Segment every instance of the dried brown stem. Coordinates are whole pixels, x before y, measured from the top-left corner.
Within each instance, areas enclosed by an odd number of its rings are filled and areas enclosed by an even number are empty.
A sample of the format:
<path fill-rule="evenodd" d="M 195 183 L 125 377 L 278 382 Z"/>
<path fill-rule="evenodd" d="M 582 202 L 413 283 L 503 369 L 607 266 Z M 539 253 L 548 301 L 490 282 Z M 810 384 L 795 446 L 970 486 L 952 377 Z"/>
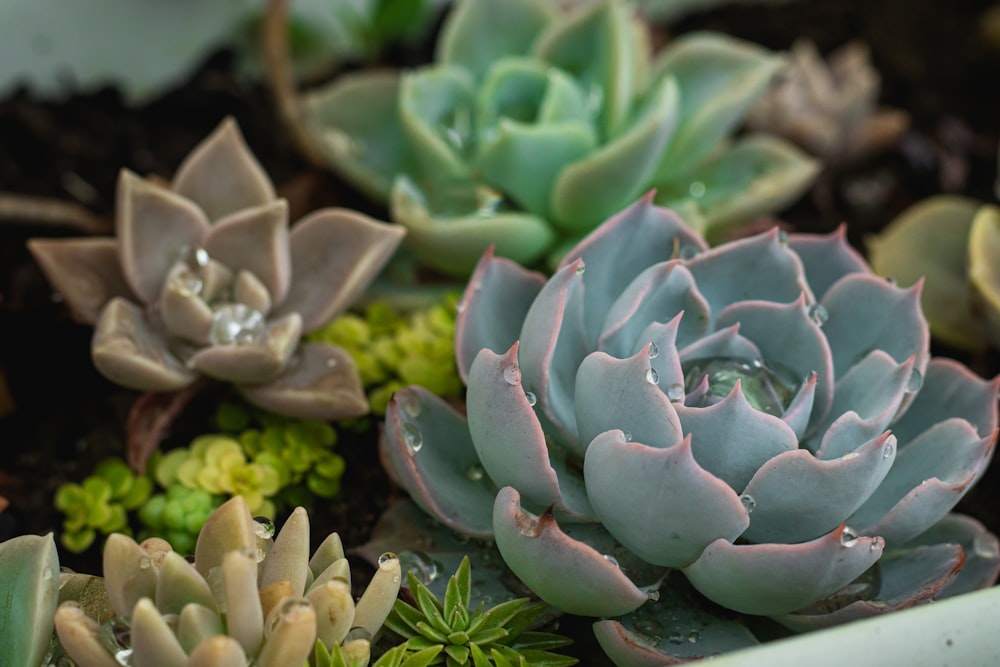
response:
<path fill-rule="evenodd" d="M 323 167 L 324 162 L 320 153 L 315 147 L 303 127 L 303 114 L 298 99 L 287 36 L 287 26 L 288 0 L 269 0 L 263 22 L 261 40 L 265 75 L 278 111 L 279 118 L 302 155 L 314 166 Z"/>
<path fill-rule="evenodd" d="M 74 203 L 55 199 L 0 192 L 0 224 L 16 224 L 58 227 L 70 227 L 88 234 L 108 234 L 112 229 L 112 223 L 109 219 L 93 214 L 84 207 Z"/>

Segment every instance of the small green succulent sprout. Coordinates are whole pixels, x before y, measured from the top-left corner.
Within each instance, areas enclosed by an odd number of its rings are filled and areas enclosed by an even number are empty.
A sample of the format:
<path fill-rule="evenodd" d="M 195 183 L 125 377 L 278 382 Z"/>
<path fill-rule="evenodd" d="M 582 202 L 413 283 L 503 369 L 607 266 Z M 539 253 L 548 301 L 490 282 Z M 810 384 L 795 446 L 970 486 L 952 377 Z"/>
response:
<path fill-rule="evenodd" d="M 396 650 L 402 655 L 423 655 L 429 657 L 428 665 L 445 664 L 451 667 L 467 665 L 504 667 L 508 665 L 516 666 L 561 667 L 576 664 L 578 659 L 553 653 L 548 650 L 569 645 L 572 641 L 561 635 L 527 630 L 548 607 L 541 603 L 531 603 L 528 598 L 511 599 L 485 611 L 483 601 L 474 610 L 470 609 L 472 582 L 470 559 L 466 556 L 448 582 L 442 603 L 412 571 L 407 574 L 410 593 L 415 598 L 416 607 L 398 599 L 385 623 L 386 627 L 407 640 Z M 379 660 L 375 667 L 382 667 L 386 664 L 396 664 L 394 655 Z M 424 653 L 435 648 L 439 650 L 438 654 Z"/>
<path fill-rule="evenodd" d="M 385 302 L 378 301 L 369 305 L 361 315 L 347 313 L 311 335 L 315 340 L 335 344 L 348 350 L 357 363 L 373 413 L 383 415 L 389 400 L 395 391 L 411 384 L 419 384 L 440 397 L 457 398 L 461 396 L 463 387 L 454 358 L 454 341 L 458 294 L 447 294 L 442 301 L 405 315 L 396 312 Z"/>
<path fill-rule="evenodd" d="M 129 655 L 133 667 L 231 667 L 297 667 L 309 664 L 319 641 L 327 652 L 343 655 L 345 667 L 367 666 L 371 643 L 391 609 L 400 585 L 400 564 L 394 554 L 385 554 L 364 594 L 356 603 L 351 593 L 350 568 L 337 533 L 330 534 L 309 558 L 309 519 L 304 508 L 296 508 L 275 538 L 272 524 L 254 521 L 246 502 L 239 495 L 223 504 L 212 514 L 199 535 L 192 564 L 162 540 L 152 539 L 139 544 L 123 534 L 113 534 L 104 549 L 105 586 L 119 626 L 126 622 L 130 633 L 114 635 L 87 615 L 79 603 L 67 600 L 55 612 L 55 628 L 63 649 L 79 667 L 105 667 L 119 664 L 113 656 Z"/>
<path fill-rule="evenodd" d="M 138 516 L 143 526 L 139 533 L 140 538 L 160 537 L 168 541 L 176 552 L 185 555 L 193 554 L 197 537 L 208 518 L 225 500 L 224 496 L 214 495 L 203 489 L 191 489 L 178 482 L 167 485 L 165 493 L 156 493 L 139 508 Z"/>
<path fill-rule="evenodd" d="M 66 516 L 59 542 L 68 550 L 74 553 L 81 553 L 92 545 L 98 534 L 105 535 L 115 532 L 129 532 L 127 512 L 138 508 L 149 499 L 152 489 L 152 482 L 148 477 L 136 475 L 121 459 L 109 458 L 98 464 L 93 473 L 80 484 L 72 483 L 63 484 L 56 492 L 54 504 Z"/>
<path fill-rule="evenodd" d="M 733 225 L 776 210 L 798 198 L 818 172 L 816 162 L 791 145 L 772 136 L 756 135 L 730 141 L 747 110 L 785 63 L 782 57 L 750 43 L 713 33 L 691 33 L 675 39 L 654 59 L 648 33 L 624 0 L 560 3 L 549 0 L 466 0 L 456 4 L 441 30 L 434 63 L 403 73 L 363 72 L 343 77 L 304 98 L 305 130 L 333 169 L 369 195 L 388 204 L 392 218 L 407 228 L 407 244 L 424 264 L 449 275 L 468 276 L 482 252 L 493 243 L 498 255 L 531 265 L 563 249 L 644 192 L 656 188 L 658 203 L 683 208 L 703 231 Z"/>

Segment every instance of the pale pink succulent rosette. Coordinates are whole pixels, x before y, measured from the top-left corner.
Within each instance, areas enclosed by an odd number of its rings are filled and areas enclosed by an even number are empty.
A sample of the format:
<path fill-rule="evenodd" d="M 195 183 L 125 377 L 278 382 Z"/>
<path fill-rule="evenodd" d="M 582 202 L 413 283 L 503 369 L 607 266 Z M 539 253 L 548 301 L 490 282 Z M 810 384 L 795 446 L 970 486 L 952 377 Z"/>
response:
<path fill-rule="evenodd" d="M 247 400 L 261 407 L 295 417 L 333 419 L 364 414 L 369 410 L 355 363 L 345 350 L 330 344 L 300 342 L 301 335 L 319 328 L 351 304 L 380 270 L 402 239 L 403 229 L 342 208 L 317 210 L 289 227 L 287 202 L 277 197 L 272 183 L 246 144 L 234 120 L 228 118 L 186 158 L 168 187 L 123 169 L 117 186 L 116 238 L 32 239 L 28 246 L 54 287 L 61 293 L 79 321 L 95 326 L 91 353 L 98 371 L 118 384 L 141 391 L 168 392 L 188 387 L 202 375 L 233 384 Z"/>

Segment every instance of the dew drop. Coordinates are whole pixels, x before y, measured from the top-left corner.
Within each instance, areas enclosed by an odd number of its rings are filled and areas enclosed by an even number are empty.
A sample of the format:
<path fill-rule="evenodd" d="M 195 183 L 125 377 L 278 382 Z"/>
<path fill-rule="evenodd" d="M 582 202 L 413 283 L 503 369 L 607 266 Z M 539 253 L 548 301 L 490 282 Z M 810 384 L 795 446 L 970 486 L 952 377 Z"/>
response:
<path fill-rule="evenodd" d="M 412 573 L 426 585 L 429 585 L 443 574 L 444 568 L 440 562 L 435 560 L 423 551 L 401 551 L 399 554 L 401 569 L 406 572 Z"/>
<path fill-rule="evenodd" d="M 484 469 L 479 463 L 473 463 L 466 468 L 465 477 L 471 481 L 479 481 L 483 479 L 484 475 Z"/>
<path fill-rule="evenodd" d="M 666 395 L 671 402 L 681 402 L 685 397 L 685 391 L 683 385 L 679 383 L 672 383 L 667 387 Z"/>
<path fill-rule="evenodd" d="M 688 191 L 690 196 L 694 198 L 700 198 L 704 196 L 706 192 L 706 187 L 704 183 L 700 181 L 692 181 L 689 187 Z"/>
<path fill-rule="evenodd" d="M 172 273 L 169 279 L 169 288 L 186 297 L 194 297 L 200 295 L 204 286 L 203 280 L 191 270 L 187 268 L 181 268 Z"/>
<path fill-rule="evenodd" d="M 685 244 L 680 246 L 677 253 L 677 257 L 682 260 L 688 260 L 692 259 L 699 254 L 700 250 L 695 244 Z"/>
<path fill-rule="evenodd" d="M 841 545 L 848 548 L 852 547 L 858 542 L 858 535 L 852 528 L 845 526 L 840 537 Z"/>
<path fill-rule="evenodd" d="M 659 377 L 658 373 L 655 369 L 651 368 L 646 371 L 646 379 L 650 384 L 657 385 L 659 382 Z"/>
<path fill-rule="evenodd" d="M 372 641 L 372 634 L 365 628 L 361 626 L 355 626 L 349 630 L 344 640 L 345 642 L 359 640 Z"/>
<path fill-rule="evenodd" d="M 882 453 L 883 459 L 887 459 L 893 455 L 895 451 L 897 439 L 894 435 L 890 435 L 886 440 L 883 446 Z"/>
<path fill-rule="evenodd" d="M 905 391 L 908 393 L 916 393 L 921 389 L 923 382 L 923 377 L 919 370 L 914 368 L 907 383 Z"/>
<path fill-rule="evenodd" d="M 578 265 L 575 271 L 576 275 L 581 275 L 585 273 L 585 264 L 581 261 Z"/>
<path fill-rule="evenodd" d="M 144 556 L 140 558 L 138 565 L 141 570 L 145 570 L 149 569 L 152 565 L 150 558 Z"/>
<path fill-rule="evenodd" d="M 265 516 L 258 516 L 253 518 L 255 523 L 254 528 L 256 537 L 263 539 L 269 539 L 273 537 L 275 533 L 275 524 L 271 519 Z"/>
<path fill-rule="evenodd" d="M 386 564 L 391 565 L 393 561 L 398 560 L 398 556 L 393 552 L 388 551 L 383 553 L 378 557 L 377 562 L 378 566 L 381 567 Z"/>
<path fill-rule="evenodd" d="M 659 351 L 658 347 L 652 340 L 649 344 L 648 354 L 648 358 L 651 359 L 655 358 L 659 355 Z"/>
<path fill-rule="evenodd" d="M 789 237 L 787 232 L 783 230 L 779 230 L 777 238 L 779 243 L 784 246 L 787 246 L 789 243 Z"/>
<path fill-rule="evenodd" d="M 756 501 L 751 495 L 747 494 L 742 494 L 739 499 L 744 508 L 748 514 L 753 512 L 756 506 Z"/>
<path fill-rule="evenodd" d="M 808 310 L 808 316 L 818 327 L 822 327 L 829 319 L 829 314 L 826 308 L 822 304 L 815 303 L 810 306 Z"/>
<path fill-rule="evenodd" d="M 627 430 L 623 430 L 622 433 L 623 433 L 623 437 L 626 442 L 631 442 L 633 437 L 630 431 Z"/>
<path fill-rule="evenodd" d="M 987 560 L 995 560 L 1000 557 L 1000 546 L 995 539 L 990 536 L 982 535 L 978 535 L 973 538 L 972 550 L 975 557 Z"/>
<path fill-rule="evenodd" d="M 684 637 L 682 633 L 678 632 L 673 632 L 668 635 L 667 640 L 670 644 L 677 645 L 681 645 L 684 641 Z"/>
<path fill-rule="evenodd" d="M 693 644 L 698 642 L 701 638 L 700 632 L 696 630 L 692 630 L 687 637 L 687 641 Z"/>
<path fill-rule="evenodd" d="M 652 602 L 658 602 L 661 596 L 659 590 L 655 589 L 651 589 L 646 591 L 646 595 L 648 600 Z"/>
<path fill-rule="evenodd" d="M 463 297 L 455 304 L 456 314 L 460 314 L 464 312 L 466 307 L 465 298 Z"/>
<path fill-rule="evenodd" d="M 521 372 L 518 366 L 514 365 L 508 365 L 503 370 L 504 381 L 511 385 L 519 385 L 521 382 Z"/>
<path fill-rule="evenodd" d="M 407 392 L 402 392 L 396 395 L 396 400 L 405 413 L 412 418 L 417 418 L 420 414 L 422 409 L 421 404 L 418 398 L 412 394 Z"/>
<path fill-rule="evenodd" d="M 613 555 L 607 554 L 603 554 L 603 558 L 612 564 L 620 569 L 620 565 L 618 560 Z"/>
<path fill-rule="evenodd" d="M 210 259 L 207 250 L 201 247 L 197 247 L 192 249 L 187 257 L 189 264 L 195 267 L 206 267 Z"/>
<path fill-rule="evenodd" d="M 403 422 L 401 430 L 405 446 L 411 456 L 415 455 L 423 446 L 422 436 L 418 428 L 412 424 Z"/>
<path fill-rule="evenodd" d="M 883 549 L 885 545 L 885 540 L 880 536 L 876 536 L 871 539 L 869 547 L 870 551 L 875 552 Z"/>
<path fill-rule="evenodd" d="M 215 309 L 213 313 L 211 329 L 209 335 L 210 342 L 215 345 L 247 344 L 257 342 L 262 338 L 265 330 L 265 322 L 262 313 L 243 304 L 225 304 Z"/>
<path fill-rule="evenodd" d="M 534 393 L 530 391 L 525 391 L 525 398 L 528 404 L 528 405 L 532 407 L 536 405 L 537 401 L 537 397 Z"/>
<path fill-rule="evenodd" d="M 885 278 L 886 282 L 891 286 L 895 287 L 897 286 L 897 282 L 895 278 L 894 278 L 890 276 Z"/>
<path fill-rule="evenodd" d="M 51 568 L 45 568 L 42 573 L 42 577 L 43 581 L 49 581 L 53 578 L 54 574 Z"/>

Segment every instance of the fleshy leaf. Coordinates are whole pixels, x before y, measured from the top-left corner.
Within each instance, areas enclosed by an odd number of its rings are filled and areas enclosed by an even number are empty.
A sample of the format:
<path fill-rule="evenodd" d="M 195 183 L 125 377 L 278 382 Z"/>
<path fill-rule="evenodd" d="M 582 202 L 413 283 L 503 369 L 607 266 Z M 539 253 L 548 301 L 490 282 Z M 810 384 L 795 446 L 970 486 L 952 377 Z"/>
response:
<path fill-rule="evenodd" d="M 900 441 L 895 462 L 884 482 L 850 519 L 851 525 L 864 533 L 882 535 L 893 548 L 915 537 L 943 517 L 958 501 L 989 460 L 996 438 L 995 432 L 982 439 L 969 423 L 956 417 L 939 422 L 909 442 Z"/>
<path fill-rule="evenodd" d="M 283 370 L 298 346 L 302 330 L 301 319 L 294 313 L 285 317 L 269 321 L 262 334 L 262 340 L 253 342 L 210 345 L 199 350 L 190 359 L 191 366 L 209 377 L 239 384 L 259 384 L 271 381 Z"/>
<path fill-rule="evenodd" d="M 647 344 L 641 351 L 626 359 L 618 359 L 601 352 L 593 352 L 583 360 L 577 371 L 574 404 L 581 443 L 589 443 L 600 434 L 611 429 L 618 429 L 629 434 L 625 437 L 652 447 L 668 448 L 682 442 L 681 424 L 669 399 L 651 378 L 658 379 L 651 365 L 650 348 Z"/>
<path fill-rule="evenodd" d="M 482 78 L 495 62 L 506 56 L 527 53 L 537 36 L 551 20 L 553 12 L 547 5 L 529 0 L 507 0 L 502 6 L 489 0 L 469 0 L 456 6 L 443 26 L 437 47 L 436 61 L 464 67 L 477 78 Z"/>
<path fill-rule="evenodd" d="M 288 232 L 288 206 L 286 201 L 280 199 L 270 201 L 255 208 L 243 209 L 218 219 L 213 225 L 203 241 L 203 246 L 209 255 L 235 272 L 248 270 L 265 285 L 274 304 L 280 302 L 286 297 L 291 278 Z"/>
<path fill-rule="evenodd" d="M 380 442 L 381 458 L 396 480 L 426 512 L 454 530 L 486 540 L 492 536 L 492 517 L 495 487 L 480 462 L 473 445 L 466 419 L 441 399 L 421 387 L 408 387 L 396 392 L 388 405 L 384 432 Z"/>
<path fill-rule="evenodd" d="M 556 180 L 551 196 L 552 222 L 569 232 L 582 232 L 591 230 L 601 221 L 619 211 L 648 187 L 657 161 L 670 141 L 676 122 L 679 91 L 670 79 L 658 86 L 646 106 L 627 130 L 580 161 L 565 168 Z"/>
<path fill-rule="evenodd" d="M 847 225 L 843 224 L 828 235 L 810 234 L 790 234 L 788 238 L 789 246 L 801 259 L 805 270 L 807 281 L 817 299 L 821 300 L 831 286 L 841 278 L 852 273 L 869 273 L 870 269 L 862 256 L 847 241 Z"/>
<path fill-rule="evenodd" d="M 728 608 L 747 614 L 774 615 L 791 612 L 829 595 L 855 579 L 879 559 L 884 548 L 880 538 L 855 537 L 842 526 L 814 541 L 796 544 L 768 544 L 734 545 L 722 539 L 710 544 L 698 560 L 684 569 L 684 573 L 696 588 L 708 598 Z"/>
<path fill-rule="evenodd" d="M 330 85 L 304 96 L 303 105 L 307 115 L 305 127 L 315 139 L 314 143 L 337 172 L 361 190 L 380 201 L 387 201 L 394 180 L 397 175 L 414 171 L 413 159 L 399 119 L 398 108 L 400 77 L 398 73 L 385 71 L 363 72 L 345 74 L 335 79 Z"/>
<path fill-rule="evenodd" d="M 169 269 L 177 259 L 189 250 L 198 247 L 209 228 L 209 221 L 204 212 L 188 199 L 138 176 L 127 170 L 122 170 L 118 183 L 116 214 L 116 229 L 122 272 L 128 284 L 144 303 L 149 304 L 155 301 Z"/>
<path fill-rule="evenodd" d="M 396 226 L 382 223 L 362 214 L 346 209 L 324 209 L 307 216 L 295 224 L 289 236 L 289 248 L 292 264 L 291 286 L 286 297 L 274 310 L 274 316 L 296 312 L 302 316 L 303 330 L 308 333 L 323 325 L 353 302 L 383 267 L 398 245 L 403 235 L 403 230 Z"/>
<path fill-rule="evenodd" d="M 908 287 L 921 279 L 925 280 L 921 295 L 921 306 L 934 335 L 950 344 L 969 349 L 981 349 L 987 345 L 982 319 L 976 313 L 970 279 L 976 281 L 969 260 L 976 255 L 976 246 L 969 242 L 973 219 L 981 204 L 973 199 L 951 196 L 936 196 L 910 207 L 895 219 L 879 234 L 866 239 L 872 268 L 881 275 L 893 278 L 901 286 Z"/>
<path fill-rule="evenodd" d="M 337 346 L 319 343 L 301 343 L 283 373 L 269 383 L 260 385 L 240 385 L 237 390 L 250 402 L 271 411 L 299 418 L 331 420 L 360 416 L 368 413 L 369 407 L 355 362 L 348 352 Z"/>
<path fill-rule="evenodd" d="M 399 114 L 405 136 L 422 171 L 433 176 L 436 181 L 460 181 L 471 175 L 466 160 L 475 151 L 473 117 L 475 85 L 469 72 L 457 66 L 437 65 L 423 68 L 403 75 L 399 92 Z"/>
<path fill-rule="evenodd" d="M 821 302 L 829 316 L 823 326 L 832 353 L 834 371 L 839 378 L 852 366 L 866 357 L 871 350 L 880 349 L 888 353 L 899 363 L 913 355 L 917 355 L 914 368 L 923 375 L 929 356 L 929 336 L 926 322 L 920 310 L 919 298 L 921 282 L 908 289 L 897 288 L 875 275 L 856 273 L 845 276 L 828 290 Z"/>
<path fill-rule="evenodd" d="M 490 478 L 499 486 L 515 484 L 518 491 L 532 506 L 542 508 L 552 505 L 560 512 L 565 512 L 576 520 L 587 520 L 593 515 L 586 493 L 577 479 L 566 471 L 564 462 L 550 459 L 545 434 L 525 389 L 521 384 L 521 370 L 518 364 L 518 343 L 514 344 L 504 355 L 498 355 L 489 350 L 480 350 L 469 371 L 469 385 L 466 399 L 469 428 L 477 454 Z"/>
<path fill-rule="evenodd" d="M 1000 540 L 981 523 L 975 519 L 961 514 L 951 512 L 929 529 L 907 543 L 906 548 L 921 545 L 929 545 L 945 543 L 961 545 L 965 556 L 965 562 L 957 576 L 935 595 L 935 599 L 942 599 L 992 586 L 1000 573 Z"/>
<path fill-rule="evenodd" d="M 140 307 L 121 298 L 114 298 L 105 307 L 95 327 L 92 348 L 92 356 L 95 365 L 104 376 L 119 384 L 134 389 L 149 391 L 175 391 L 191 384 L 198 377 L 166 349 L 159 334 L 151 329 Z"/>
<path fill-rule="evenodd" d="M 754 44 L 719 34 L 718 33 L 690 33 L 675 40 L 665 49 L 654 65 L 652 80 L 674 78 L 680 89 L 680 123 L 674 139 L 658 162 L 656 181 L 664 180 L 687 171 L 709 155 L 723 137 L 730 133 L 750 106 L 784 64 L 783 59 Z"/>
<path fill-rule="evenodd" d="M 772 136 L 764 135 L 752 135 L 740 139 L 736 144 L 687 172 L 679 179 L 654 182 L 658 191 L 657 202 L 678 210 L 690 207 L 697 212 L 695 219 L 711 241 L 719 239 L 725 230 L 783 208 L 799 199 L 812 183 L 821 168 L 819 162 L 792 145 Z"/>
<path fill-rule="evenodd" d="M 648 267 L 660 262 L 701 252 L 707 248 L 705 242 L 697 235 L 673 212 L 653 205 L 652 201 L 654 193 L 650 193 L 612 217 L 571 249 L 560 263 L 561 269 L 582 258 L 587 268 L 587 296 L 586 325 L 588 334 L 592 340 L 596 340 L 610 306 L 636 277 Z"/>
<path fill-rule="evenodd" d="M 550 513 L 535 516 L 521 509 L 520 496 L 515 489 L 506 486 L 497 494 L 493 518 L 496 543 L 506 563 L 523 582 L 545 602 L 568 613 L 589 616 L 617 616 L 634 610 L 647 601 L 647 596 L 613 563 L 591 547 L 570 537 L 561 530 Z M 576 585 L 581 581 L 587 581 L 587 587 Z"/>
<path fill-rule="evenodd" d="M 408 178 L 400 177 L 393 187 L 390 203 L 392 218 L 408 230 L 407 244 L 424 263 L 448 275 L 464 276 L 471 272 L 477 260 L 489 246 L 494 246 L 496 254 L 526 265 L 534 264 L 548 250 L 556 235 L 545 220 L 533 214 L 504 210 L 497 194 L 492 192 L 490 201 L 479 201 L 480 195 L 470 183 L 457 186 L 458 194 L 445 205 L 439 199 L 443 195 L 422 190 Z M 445 199 L 453 196 L 446 192 Z"/>
<path fill-rule="evenodd" d="M 968 278 L 976 292 L 976 305 L 985 304 L 987 331 L 988 336 L 995 344 L 1000 338 L 1000 273 L 997 269 L 995 260 L 1000 252 L 1000 208 L 991 205 L 982 207 L 976 214 L 971 225 L 968 248 Z"/>
<path fill-rule="evenodd" d="M 489 349 L 496 353 L 503 353 L 519 338 L 522 323 L 533 301 L 545 283 L 545 278 L 542 274 L 525 270 L 520 265 L 505 258 L 495 257 L 491 246 L 480 260 L 468 283 L 456 318 L 455 345 L 458 370 L 463 380 L 467 382 L 469 368 L 480 349 Z"/>
<path fill-rule="evenodd" d="M 28 248 L 52 285 L 64 298 L 73 312 L 74 316 L 84 323 L 93 325 L 97 320 L 103 307 L 116 296 L 134 300 L 134 294 L 128 286 L 119 266 L 118 241 L 110 238 L 50 239 L 37 238 L 28 240 Z"/>
<path fill-rule="evenodd" d="M 53 619 L 59 599 L 59 560 L 52 534 L 43 536 L 27 535 L 15 537 L 0 543 L 0 560 L 3 564 L 3 575 L 0 579 L 0 634 L 4 639 L 4 659 L 9 660 L 11 665 L 24 665 L 31 667 L 41 664 L 49 645 L 53 627 Z"/>
<path fill-rule="evenodd" d="M 677 405 L 677 410 L 685 435 L 692 438 L 691 446 L 698 465 L 724 481 L 736 492 L 741 492 L 759 467 L 774 457 L 797 448 L 797 441 L 791 428 L 779 418 L 753 408 L 744 396 L 739 379 L 729 394 L 716 404 L 701 408 Z"/>
<path fill-rule="evenodd" d="M 888 473 L 893 464 L 895 452 L 895 437 L 886 432 L 844 456 L 833 460 L 820 460 L 807 450 L 799 449 L 779 454 L 760 467 L 744 490 L 744 494 L 754 500 L 749 528 L 743 537 L 754 542 L 796 543 L 817 538 L 845 521 L 872 494 Z"/>
<path fill-rule="evenodd" d="M 236 122 L 231 118 L 226 118 L 213 133 L 192 150 L 179 168 L 172 183 L 172 190 L 197 204 L 212 221 L 239 210 L 263 205 L 275 199 L 275 194 L 271 181 L 246 144 Z"/>
<path fill-rule="evenodd" d="M 725 483 L 699 466 L 692 455 L 690 435 L 674 447 L 666 449 L 626 441 L 621 431 L 613 430 L 601 434 L 590 443 L 584 463 L 584 472 L 589 497 L 605 528 L 628 549 L 651 564 L 669 567 L 684 567 L 697 559 L 707 545 L 718 539 L 733 541 L 750 525 L 747 511 L 734 491 Z"/>

